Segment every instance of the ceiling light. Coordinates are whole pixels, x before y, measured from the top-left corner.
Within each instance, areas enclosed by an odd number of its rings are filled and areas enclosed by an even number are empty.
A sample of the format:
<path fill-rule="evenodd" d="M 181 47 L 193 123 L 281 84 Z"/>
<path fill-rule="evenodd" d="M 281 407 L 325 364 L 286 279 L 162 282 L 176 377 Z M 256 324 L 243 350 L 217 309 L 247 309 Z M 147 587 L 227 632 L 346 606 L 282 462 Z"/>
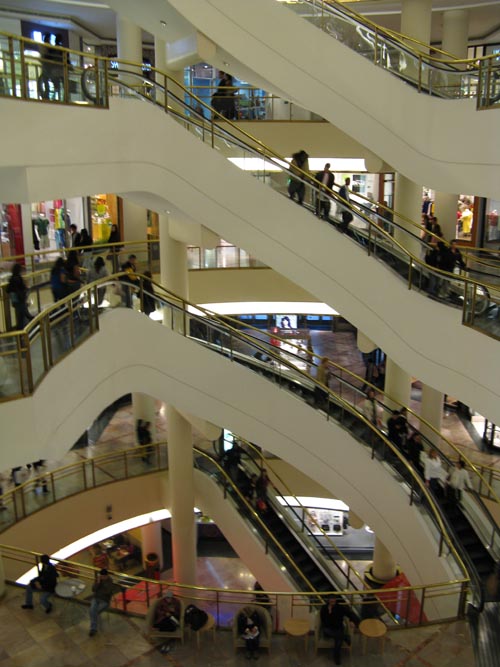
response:
<path fill-rule="evenodd" d="M 162 20 L 161 19 L 160 24 L 163 28 L 166 28 L 167 24 L 166 21 Z"/>

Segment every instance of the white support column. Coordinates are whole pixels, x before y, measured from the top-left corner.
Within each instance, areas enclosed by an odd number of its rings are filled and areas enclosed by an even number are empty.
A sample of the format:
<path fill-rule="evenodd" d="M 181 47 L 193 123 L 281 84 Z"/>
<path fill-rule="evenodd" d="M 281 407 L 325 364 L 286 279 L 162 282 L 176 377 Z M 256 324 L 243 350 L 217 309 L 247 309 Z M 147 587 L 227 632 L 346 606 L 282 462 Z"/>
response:
<path fill-rule="evenodd" d="M 21 209 L 22 229 L 23 237 L 24 253 L 27 254 L 34 252 L 33 236 L 32 225 L 32 219 L 31 204 L 21 204 Z"/>
<path fill-rule="evenodd" d="M 172 527 L 172 549 L 174 578 L 177 582 L 194 585 L 196 581 L 196 527 L 194 515 L 194 489 L 192 435 L 191 424 L 173 407 L 167 404 L 166 415 L 169 466 L 171 523 Z M 169 220 L 167 215 L 159 215 L 160 262 L 161 283 L 180 297 L 187 298 L 188 294 L 187 252 L 186 245 L 171 238 L 169 232 Z M 184 324 L 182 316 L 172 319 L 167 308 L 164 324 L 180 329 Z"/>
<path fill-rule="evenodd" d="M 376 537 L 375 541 L 372 568 L 372 576 L 379 582 L 385 582 L 389 581 L 395 577 L 397 573 L 397 569 L 395 561 L 392 555 L 381 541 Z"/>
<path fill-rule="evenodd" d="M 157 554 L 159 560 L 160 572 L 163 568 L 163 552 L 162 545 L 161 522 L 153 522 L 140 527 L 141 534 L 142 548 L 143 562 L 146 558 L 147 554 L 152 553 Z"/>
<path fill-rule="evenodd" d="M 387 358 L 386 362 L 385 393 L 389 395 L 400 403 L 409 407 L 411 391 L 411 376 L 394 362 L 389 358 Z M 386 406 L 392 409 L 396 408 L 396 404 L 390 404 Z"/>
<path fill-rule="evenodd" d="M 142 64 L 142 31 L 140 27 L 124 17 L 117 16 L 116 20 L 117 42 L 117 49 L 118 59 L 126 60 L 135 63 Z"/>
<path fill-rule="evenodd" d="M 422 384 L 421 416 L 434 427 L 437 431 L 441 432 L 443 411 L 444 397 L 443 393 L 427 385 Z M 440 438 L 425 425 L 421 424 L 421 429 L 422 434 L 437 445 L 440 445 Z"/>
<path fill-rule="evenodd" d="M 154 398 L 149 395 L 135 392 L 132 396 L 133 415 L 134 421 L 134 427 L 136 424 L 138 419 L 144 420 L 150 423 L 150 431 L 153 443 L 156 441 L 156 411 Z"/>
<path fill-rule="evenodd" d="M 427 44 L 430 42 L 432 13 L 432 0 L 402 0 L 401 23 L 401 32 L 404 34 Z"/>
<path fill-rule="evenodd" d="M 456 238 L 456 228 L 458 195 L 440 192 L 436 191 L 434 203 L 435 216 L 438 218 L 438 222 L 441 227 L 444 237 L 448 241 Z"/>
<path fill-rule="evenodd" d="M 141 28 L 126 18 L 117 15 L 116 20 L 117 48 L 118 59 L 142 65 L 142 32 Z M 120 80 L 132 86 L 137 86 L 141 81 L 135 76 L 129 76 L 121 74 Z M 143 68 L 134 68 L 129 65 L 120 65 L 120 69 L 139 72 Z"/>
<path fill-rule="evenodd" d="M 401 33 L 421 42 L 425 45 L 430 44 L 431 32 L 432 10 L 432 0 L 402 0 L 401 13 Z M 419 71 L 420 64 L 417 57 L 406 58 L 406 64 L 404 70 L 405 77 L 412 80 L 417 84 L 425 86 L 428 84 L 429 72 L 428 68 L 424 68 Z M 428 53 L 430 49 L 426 46 L 418 45 L 407 39 L 410 48 L 415 48 L 424 53 Z"/>
<path fill-rule="evenodd" d="M 396 172 L 394 209 L 399 213 L 407 218 L 411 221 L 420 224 L 421 220 L 422 198 L 422 185 L 415 183 L 401 174 Z M 420 245 L 418 241 L 411 238 L 403 232 L 395 228 L 395 239 L 403 245 L 414 255 L 420 257 Z M 394 221 L 418 236 L 418 229 L 404 220 L 396 216 Z"/>
<path fill-rule="evenodd" d="M 466 59 L 468 52 L 469 12 L 467 9 L 456 9 L 443 12 L 442 50 L 446 51 L 453 55 L 459 59 Z"/>
<path fill-rule="evenodd" d="M 196 584 L 196 526 L 194 512 L 194 488 L 192 434 L 191 425 L 172 406 L 168 405 L 166 415 L 168 446 L 170 494 L 170 507 L 171 511 L 173 572 L 175 582 L 192 585 Z"/>
<path fill-rule="evenodd" d="M 155 68 L 161 72 L 166 73 L 167 71 L 167 48 L 165 40 L 155 37 Z M 155 78 L 157 83 L 163 86 L 165 85 L 165 79 L 161 74 L 157 72 Z M 157 91 L 156 96 L 156 101 L 161 104 L 164 104 L 165 100 L 164 94 Z"/>

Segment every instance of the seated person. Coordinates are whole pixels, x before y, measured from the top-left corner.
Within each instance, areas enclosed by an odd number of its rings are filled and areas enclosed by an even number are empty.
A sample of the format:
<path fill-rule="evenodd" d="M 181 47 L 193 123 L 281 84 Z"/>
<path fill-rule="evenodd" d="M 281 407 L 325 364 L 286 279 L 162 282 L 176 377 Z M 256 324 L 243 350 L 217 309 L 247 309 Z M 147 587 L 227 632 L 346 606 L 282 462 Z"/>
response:
<path fill-rule="evenodd" d="M 246 655 L 247 659 L 253 658 L 258 660 L 259 639 L 260 631 L 258 626 L 252 617 L 246 617 L 245 626 L 242 633 L 242 637 L 245 641 Z"/>
<path fill-rule="evenodd" d="M 172 632 L 176 630 L 180 623 L 180 617 L 181 609 L 179 600 L 174 597 L 172 591 L 169 590 L 156 606 L 153 623 L 153 627 L 161 631 Z"/>
<path fill-rule="evenodd" d="M 341 648 L 344 640 L 350 642 L 350 638 L 345 635 L 344 628 L 344 617 L 346 617 L 354 623 L 358 627 L 359 621 L 350 607 L 345 601 L 334 596 L 330 596 L 327 601 L 320 610 L 321 628 L 323 635 L 334 640 L 333 655 L 334 661 L 336 665 L 341 665 Z"/>

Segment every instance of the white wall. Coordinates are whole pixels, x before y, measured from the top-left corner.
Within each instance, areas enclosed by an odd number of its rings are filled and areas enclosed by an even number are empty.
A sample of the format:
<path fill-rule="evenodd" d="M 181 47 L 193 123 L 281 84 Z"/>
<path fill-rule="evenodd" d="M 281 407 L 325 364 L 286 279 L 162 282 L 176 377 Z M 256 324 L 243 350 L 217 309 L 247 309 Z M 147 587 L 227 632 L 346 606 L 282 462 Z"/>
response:
<path fill-rule="evenodd" d="M 498 192 L 498 178 L 500 163 L 500 117 L 496 111 L 477 112 L 475 100 L 448 101 L 418 94 L 414 89 L 376 66 L 273 0 L 170 0 L 171 5 L 233 58 L 225 58 L 231 63 L 232 71 L 238 72 L 238 61 L 268 80 L 271 93 L 276 89 L 286 90 L 288 99 L 319 114 L 353 137 L 403 174 L 414 181 L 445 192 L 466 192 L 493 198 Z M 130 7 L 131 17 L 141 25 L 145 19 L 142 6 Z M 465 135 L 468 142 L 465 150 L 463 140 Z"/>
<path fill-rule="evenodd" d="M 461 312 L 442 305 L 408 289 L 388 268 L 369 257 L 354 243 L 294 204 L 228 163 L 225 158 L 179 128 L 174 121 L 160 111 L 144 103 L 115 99 L 109 111 L 0 100 L 0 112 L 3 122 L 0 127 L 0 201 L 31 201 L 99 192 L 135 192 L 135 201 L 142 191 L 145 197 L 185 211 L 191 219 L 200 219 L 223 238 L 243 248 L 341 313 L 386 352 L 400 366 L 427 384 L 472 406 L 495 423 L 500 423 L 500 358 L 497 341 L 461 325 Z M 138 117 L 141 121 L 141 130 L 136 132 Z"/>
<path fill-rule="evenodd" d="M 11 19 L 6 17 L 0 16 L 0 32 L 4 32 L 9 33 L 15 35 L 21 35 L 21 21 L 17 19 Z"/>
<path fill-rule="evenodd" d="M 147 236 L 147 209 L 143 206 L 141 206 L 128 199 L 124 198 L 123 201 L 123 240 L 127 241 L 140 240 L 145 240 Z"/>
<path fill-rule="evenodd" d="M 419 509 L 409 505 L 408 493 L 377 460 L 372 460 L 369 451 L 334 422 L 328 421 L 303 401 L 258 375 L 211 352 L 139 313 L 128 309 L 116 309 L 101 319 L 99 332 L 67 357 L 48 374 L 33 397 L 1 404 L 2 441 L 16 444 L 15 448 L 1 450 L 0 469 L 40 457 L 58 459 L 102 410 L 126 391 L 145 393 L 228 429 L 259 445 L 298 468 L 345 502 L 369 524 L 401 565 L 412 583 L 417 584 L 446 580 L 453 575 L 446 560 L 437 557 L 438 545 Z M 63 391 L 68 378 L 78 378 L 69 391 Z"/>

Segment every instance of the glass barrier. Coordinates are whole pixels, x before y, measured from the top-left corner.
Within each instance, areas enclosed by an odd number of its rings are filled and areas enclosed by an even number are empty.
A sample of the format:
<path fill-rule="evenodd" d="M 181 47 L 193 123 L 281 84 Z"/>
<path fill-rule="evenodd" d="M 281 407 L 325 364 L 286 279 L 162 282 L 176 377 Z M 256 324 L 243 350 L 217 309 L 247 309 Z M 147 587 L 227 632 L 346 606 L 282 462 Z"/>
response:
<path fill-rule="evenodd" d="M 119 61 L 120 70 L 109 81 L 108 92 L 112 95 L 137 97 L 160 106 L 174 119 L 205 143 L 218 150 L 241 166 L 251 161 L 253 176 L 284 196 L 297 197 L 304 207 L 340 231 L 346 233 L 366 249 L 367 253 L 375 256 L 397 270 L 411 288 L 426 291 L 434 298 L 448 305 L 460 306 L 463 310 L 463 323 L 500 338 L 500 325 L 492 314 L 497 312 L 496 300 L 489 302 L 490 285 L 475 280 L 469 276 L 456 276 L 435 267 L 432 259 L 434 248 L 420 238 L 421 226 L 410 222 L 411 229 L 406 229 L 407 220 L 399 214 L 388 209 L 373 211 L 367 201 L 352 192 L 348 201 L 341 198 L 339 194 L 326 188 L 308 174 L 295 167 L 243 130 L 209 108 L 204 108 L 202 101 L 164 73 L 152 69 L 157 82 L 148 82 L 147 95 L 139 82 L 144 82 L 139 66 Z M 93 72 L 96 79 L 102 78 L 103 61 L 99 61 L 101 70 L 85 69 L 85 77 L 90 78 Z M 412 254 L 405 246 L 418 248 L 417 255 Z M 213 116 L 208 120 L 204 114 L 206 110 Z M 222 125 L 218 120 L 226 120 Z"/>
<path fill-rule="evenodd" d="M 212 614 L 215 618 L 217 627 L 231 627 L 237 615 L 245 605 L 256 603 L 267 608 L 271 614 L 273 632 L 283 632 L 286 619 L 299 613 L 314 623 L 314 615 L 329 595 L 340 596 L 348 601 L 361 618 L 373 617 L 378 611 L 377 597 L 383 597 L 385 605 L 391 605 L 405 611 L 405 616 L 411 619 L 408 626 L 414 627 L 426 624 L 435 617 L 436 608 L 440 609 L 440 621 L 450 621 L 463 617 L 468 583 L 462 580 L 437 584 L 385 589 L 383 593 L 378 590 L 367 589 L 363 592 L 339 591 L 317 593 L 313 599 L 301 593 L 286 593 L 267 591 L 234 590 L 185 585 L 163 579 L 155 580 L 110 570 L 110 574 L 115 584 L 111 607 L 114 611 L 123 613 L 132 612 L 136 615 L 145 616 L 150 604 L 170 590 L 176 597 L 189 603 L 194 603 Z M 39 565 L 42 554 L 3 544 L 0 548 L 7 580 L 14 581 L 28 570 Z M 81 596 L 77 596 L 78 603 L 88 604 L 90 588 L 100 569 L 67 559 L 50 558 L 62 578 L 76 574 L 87 585 Z M 141 589 L 141 605 L 133 602 L 137 598 L 136 587 Z M 259 596 L 266 595 L 268 599 L 264 604 Z"/>
<path fill-rule="evenodd" d="M 97 486 L 165 469 L 167 457 L 166 443 L 156 443 L 150 446 L 158 465 L 146 465 L 139 462 L 141 447 L 81 461 L 31 480 L 2 497 L 4 510 L 0 513 L 0 530 L 23 518 L 64 498 Z M 447 611 L 446 619 L 463 616 L 467 590 L 467 580 L 463 579 L 426 586 L 402 587 L 384 590 L 354 589 L 350 587 L 332 594 L 347 596 L 362 618 L 370 610 L 378 616 L 382 616 L 387 624 L 409 627 L 424 624 L 427 620 L 424 607 L 426 600 L 442 598 L 441 603 Z M 113 579 L 117 586 L 112 607 L 118 610 L 145 613 L 151 601 L 168 588 L 175 587 L 177 596 L 193 598 L 215 606 L 217 619 L 223 624 L 221 612 L 240 602 L 263 601 L 258 595 L 265 595 L 270 609 L 278 610 L 278 594 L 265 592 L 233 591 L 176 585 L 171 582 L 144 579 L 120 572 L 111 572 Z M 41 556 L 1 544 L 7 578 L 17 578 Z M 301 593 L 283 594 L 279 600 L 280 613 L 293 613 L 295 607 L 318 607 L 329 593 L 313 591 L 314 595 Z M 74 576 L 76 571 L 79 577 L 92 582 L 99 569 L 68 560 L 53 559 L 61 576 Z M 207 453 L 195 448 L 195 458 L 211 465 L 225 481 L 224 486 L 232 485 L 235 493 L 239 493 L 217 462 Z M 146 592 L 144 607 L 132 609 L 133 588 L 139 585 Z M 264 534 L 266 549 L 273 536 Z M 99 477 L 100 472 L 105 469 L 113 473 Z M 281 629 L 276 613 L 275 630 Z M 250 507 L 249 512 L 257 515 Z"/>
<path fill-rule="evenodd" d="M 311 0 L 298 0 L 287 7 L 354 51 L 408 83 L 416 87 L 418 91 L 448 99 L 476 98 L 479 109 L 490 108 L 499 105 L 500 95 L 500 65 L 491 57 L 479 60 L 454 60 L 452 56 L 427 45 L 419 43 L 411 38 L 384 29 L 370 22 L 364 17 L 354 12 L 344 5 L 333 1 Z M 438 57 L 429 55 L 429 48 L 437 53 Z"/>
<path fill-rule="evenodd" d="M 472 277 L 453 274 L 434 266 L 435 247 L 421 239 L 422 226 L 412 223 L 409 230 L 404 216 L 389 210 L 372 210 L 363 198 L 351 193 L 349 201 L 343 200 L 339 194 L 322 186 L 310 175 L 290 166 L 288 162 L 248 134 L 240 127 L 228 122 L 223 124 L 207 119 L 194 110 L 201 102 L 177 83 L 170 83 L 166 75 L 162 74 L 163 82 L 155 86 L 164 97 L 163 106 L 168 114 L 206 144 L 220 151 L 239 166 L 244 167 L 246 163 L 251 164 L 254 177 L 280 194 L 291 198 L 297 197 L 304 208 L 322 218 L 339 231 L 346 233 L 364 248 L 366 252 L 387 264 L 407 282 L 409 288 L 427 292 L 433 298 L 449 306 L 461 307 L 464 312 L 463 323 L 480 331 L 485 331 L 500 338 L 500 321 L 489 317 L 496 304 L 489 303 L 490 284 L 476 281 Z M 472 301 L 466 298 L 466 289 L 472 285 L 477 293 L 477 298 Z M 407 246 L 416 248 L 417 256 L 408 251 Z M 128 89 L 131 94 L 137 95 L 136 91 Z M 295 186 L 292 195 L 291 184 Z"/>
<path fill-rule="evenodd" d="M 58 103 L 103 106 L 107 106 L 107 62 L 97 58 L 91 59 L 93 72 L 99 73 L 97 79 L 101 81 L 102 90 L 93 102 L 85 92 L 82 83 L 85 70 L 80 64 L 85 59 L 89 63 L 89 55 L 69 50 L 61 47 L 38 43 L 32 40 L 0 33 L 0 96 L 12 97 L 28 100 L 46 101 Z"/>

